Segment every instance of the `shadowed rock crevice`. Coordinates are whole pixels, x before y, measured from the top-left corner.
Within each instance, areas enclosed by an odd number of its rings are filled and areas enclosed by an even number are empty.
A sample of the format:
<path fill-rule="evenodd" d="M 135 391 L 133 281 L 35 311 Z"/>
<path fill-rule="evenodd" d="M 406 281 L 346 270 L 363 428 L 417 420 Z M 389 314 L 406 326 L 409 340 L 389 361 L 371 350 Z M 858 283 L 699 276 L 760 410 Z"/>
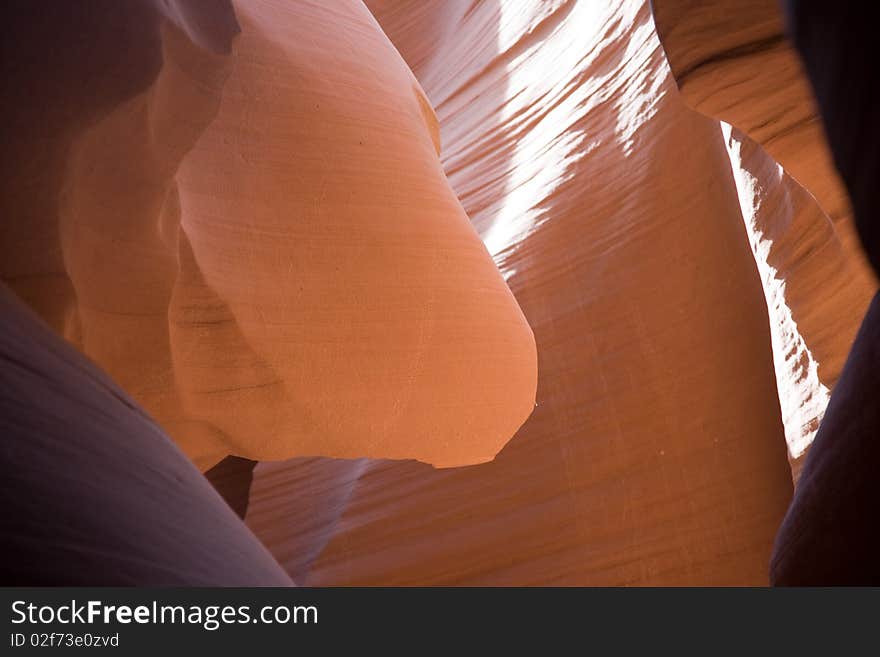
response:
<path fill-rule="evenodd" d="M 258 462 L 239 457 L 229 456 L 212 468 L 205 472 L 205 476 L 236 514 L 243 520 L 247 513 L 254 468 Z"/>

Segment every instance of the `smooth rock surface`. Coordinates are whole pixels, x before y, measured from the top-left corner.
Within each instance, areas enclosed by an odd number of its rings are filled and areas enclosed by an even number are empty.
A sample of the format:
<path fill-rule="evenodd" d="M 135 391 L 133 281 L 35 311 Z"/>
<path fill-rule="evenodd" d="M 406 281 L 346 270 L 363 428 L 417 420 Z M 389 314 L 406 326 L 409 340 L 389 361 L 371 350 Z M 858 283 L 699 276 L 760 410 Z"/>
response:
<path fill-rule="evenodd" d="M 874 261 L 873 160 L 862 156 L 841 106 L 860 103 L 837 86 L 844 69 L 873 80 L 870 62 L 855 65 L 853 44 L 825 62 L 811 22 L 793 22 L 831 139 L 826 146 L 808 84 L 771 3 L 655 0 L 656 24 L 648 1 L 384 0 L 119 3 L 93 0 L 76 6 L 12 2 L 2 10 L 13 28 L 2 46 L 4 104 L 0 124 L 8 147 L 0 157 L 0 277 L 11 291 L 2 297 L 0 420 L 8 433 L 5 532 L 25 583 L 647 585 L 766 584 L 772 544 L 803 464 L 795 500 L 777 540 L 772 576 L 776 583 L 859 581 L 864 568 L 834 566 L 854 540 L 871 549 L 871 423 L 874 308 L 844 369 L 843 362 L 876 284 L 856 241 L 857 228 Z M 854 123 L 872 144 L 867 112 Z M 836 30 L 854 19 L 828 16 Z M 58 542 L 46 531 L 64 525 Z"/>
<path fill-rule="evenodd" d="M 290 586 L 292 581 L 188 459 L 134 401 L 95 366 L 56 335 L 4 287 L 0 285 L 0 432 L 4 443 L 0 455 L 0 492 L 4 501 L 0 521 L 3 555 L 0 578 L 5 586 Z"/>
<path fill-rule="evenodd" d="M 11 144 L 3 159 L 2 277 L 20 297 L 131 393 L 204 471 L 229 454 L 252 459 L 277 459 L 300 455 L 416 458 L 442 467 L 490 461 L 535 407 L 536 357 L 532 331 L 446 180 L 439 162 L 436 118 L 413 75 L 361 2 L 180 2 L 174 3 L 85 3 L 76 7 L 14 3 L 5 10 L 21 32 L 4 45 L 5 97 L 15 98 L 2 122 Z"/>
<path fill-rule="evenodd" d="M 652 0 L 658 34 L 682 97 L 697 111 L 731 124 L 768 154 L 748 156 L 777 162 L 784 170 L 783 177 L 803 186 L 817 200 L 819 212 L 800 191 L 784 192 L 785 198 L 760 201 L 761 196 L 769 193 L 774 175 L 768 163 L 766 176 L 747 173 L 740 181 L 755 180 L 754 190 L 739 185 L 741 196 L 758 198 L 762 217 L 755 227 L 769 252 L 769 261 L 756 252 L 756 263 L 769 274 L 772 299 L 768 298 L 774 341 L 778 388 L 795 479 L 822 417 L 829 390 L 833 390 L 868 304 L 877 289 L 877 281 L 866 260 L 855 231 L 850 199 L 831 154 L 814 96 L 800 59 L 787 36 L 781 3 L 758 0 Z M 732 153 L 734 170 L 738 169 L 739 154 Z M 743 209 L 748 223 L 751 210 Z M 783 187 L 794 189 L 787 181 Z"/>
<path fill-rule="evenodd" d="M 414 463 L 314 459 L 257 465 L 247 522 L 298 581 L 315 584 L 766 584 L 771 542 L 792 490 L 776 387 L 766 303 L 744 225 L 726 144 L 719 123 L 694 113 L 679 96 L 655 32 L 647 3 L 505 2 L 370 2 L 370 7 L 423 86 L 440 120 L 443 163 L 452 185 L 500 267 L 534 331 L 540 359 L 537 408 L 530 419 L 492 464 L 439 471 Z"/>

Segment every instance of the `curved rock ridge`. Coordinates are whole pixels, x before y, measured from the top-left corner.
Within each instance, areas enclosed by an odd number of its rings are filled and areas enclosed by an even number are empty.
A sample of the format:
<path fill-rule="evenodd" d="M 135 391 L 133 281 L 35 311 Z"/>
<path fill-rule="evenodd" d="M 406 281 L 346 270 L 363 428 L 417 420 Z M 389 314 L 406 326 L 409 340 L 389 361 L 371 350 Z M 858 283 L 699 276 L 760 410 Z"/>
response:
<path fill-rule="evenodd" d="M 770 546 L 793 490 L 776 387 L 767 306 L 747 233 L 721 125 L 690 110 L 677 92 L 645 2 L 373 2 L 368 5 L 418 78 L 440 121 L 443 164 L 450 182 L 502 271 L 534 331 L 540 359 L 537 406 L 530 419 L 491 464 L 438 471 L 413 462 L 313 459 L 257 464 L 246 521 L 292 575 L 307 584 L 766 584 Z"/>
<path fill-rule="evenodd" d="M 863 290 L 852 282 L 852 268 L 848 250 L 839 240 L 833 225 L 809 193 L 795 181 L 757 144 L 737 129 L 723 124 L 743 216 L 764 287 L 768 307 L 777 386 L 793 475 L 796 483 L 806 453 L 815 436 L 829 400 L 830 391 L 839 377 L 851 340 L 848 330 L 862 308 Z"/>
<path fill-rule="evenodd" d="M 829 389 L 833 389 L 877 283 L 858 242 L 848 195 L 830 153 L 814 97 L 801 63 L 786 34 L 780 3 L 751 0 L 652 0 L 657 30 L 682 97 L 696 110 L 734 126 L 782 166 L 785 191 L 771 192 L 773 175 L 755 176 L 753 172 L 736 177 L 745 196 L 784 196 L 775 201 L 763 199 L 757 205 L 767 205 L 754 227 L 774 263 L 770 264 L 756 251 L 757 264 L 772 277 L 764 280 L 776 289 L 768 297 L 776 360 L 777 380 L 795 478 L 824 411 Z M 821 211 L 807 209 L 811 203 L 787 181 L 790 175 L 818 201 Z M 740 169 L 739 145 L 731 152 L 734 170 Z M 761 158 L 750 145 L 748 159 Z M 749 224 L 751 212 L 747 206 L 743 213 Z M 737 145 L 744 143 L 742 135 L 733 138 Z"/>
<path fill-rule="evenodd" d="M 772 583 L 865 583 L 877 578 L 871 556 L 880 536 L 870 519 L 875 500 L 876 350 L 880 313 L 872 269 L 880 260 L 875 218 L 875 59 L 862 57 L 869 33 L 852 5 L 793 0 L 787 3 L 803 72 L 774 4 L 755 0 L 543 0 L 151 0 L 37 4 L 13 0 L 1 9 L 9 31 L 0 47 L 3 93 L 0 189 L 0 422 L 7 443 L 0 459 L 6 582 L 23 584 L 318 585 L 754 585 Z"/>
<path fill-rule="evenodd" d="M 3 320 L 0 336 L 0 426 L 4 446 L 0 456 L 0 490 L 5 504 L 0 519 L 3 553 L 0 575 L 5 586 L 289 586 L 293 582 L 181 451 L 124 391 L 43 323 L 4 286 L 0 284 L 0 310 Z"/>
<path fill-rule="evenodd" d="M 811 192 L 835 224 L 846 244 L 853 238 L 850 203 L 840 177 L 834 165 L 817 111 L 814 97 L 799 60 L 787 37 L 780 3 L 757 0 L 726 0 L 720 3 L 709 0 L 653 0 L 652 4 L 657 30 L 674 77 L 683 97 L 698 111 L 734 125 L 758 143 L 797 180 Z"/>
<path fill-rule="evenodd" d="M 4 45 L 6 96 L 21 99 L 5 113 L 12 146 L 4 159 L 4 226 L 0 245 L 3 279 L 45 319 L 129 391 L 203 470 L 230 454 L 261 460 L 307 455 L 416 458 L 442 467 L 490 461 L 535 407 L 536 359 L 533 333 L 440 168 L 437 120 L 417 81 L 362 2 L 178 2 L 124 6 L 110 2 L 46 9 L 15 2 L 5 10 L 22 32 Z M 57 69 L 47 88 L 36 86 L 46 43 Z"/>
<path fill-rule="evenodd" d="M 4 219 L 0 224 L 0 274 L 7 284 L 0 283 L 0 418 L 3 441 L 0 470 L 4 509 L 0 517 L 3 553 L 2 582 L 7 585 L 286 586 L 293 582 L 154 421 L 110 378 L 57 334 L 83 347 L 82 323 L 97 313 L 77 298 L 74 284 L 99 269 L 113 273 L 104 263 L 130 262 L 128 284 L 150 280 L 143 256 L 155 247 L 149 230 L 138 231 L 142 216 L 134 213 L 128 226 L 116 226 L 88 183 L 103 175 L 126 181 L 138 167 L 146 197 L 161 183 L 162 168 L 143 157 L 144 93 L 162 69 L 162 35 L 187 34 L 202 45 L 202 60 L 217 61 L 238 31 L 231 8 L 222 1 L 185 7 L 175 0 L 156 5 L 93 0 L 87 3 L 37 3 L 12 0 L 0 9 L 10 33 L 0 44 L 4 101 L 0 118 L 4 147 L 0 161 Z M 71 209 L 81 205 L 97 211 L 90 230 L 115 229 L 145 241 L 124 243 L 78 235 L 83 252 L 70 252 Z M 156 290 L 132 286 L 126 291 L 145 311 L 156 305 Z M 140 210 L 138 202 L 121 203 L 111 184 L 100 195 L 121 211 Z M 141 311 L 141 337 L 150 338 L 156 325 Z M 124 342 L 128 335 L 108 332 L 104 350 Z M 121 133 L 132 151 L 111 142 Z M 134 138 L 121 129 L 127 115 Z M 43 323 L 19 299 L 24 299 L 50 326 Z M 80 158 L 91 152 L 101 155 L 88 163 Z M 83 189 L 68 187 L 72 180 L 86 183 Z M 117 288 L 113 304 L 127 296 Z M 175 35 L 173 48 L 187 41 Z"/>

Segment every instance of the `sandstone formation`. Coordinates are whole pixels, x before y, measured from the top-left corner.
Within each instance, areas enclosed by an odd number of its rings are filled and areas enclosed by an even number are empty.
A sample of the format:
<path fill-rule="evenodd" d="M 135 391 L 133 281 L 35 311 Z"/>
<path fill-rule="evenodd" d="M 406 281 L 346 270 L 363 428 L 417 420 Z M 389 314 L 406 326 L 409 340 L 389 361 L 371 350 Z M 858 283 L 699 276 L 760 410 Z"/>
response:
<path fill-rule="evenodd" d="M 876 288 L 876 277 L 868 266 L 856 236 L 849 199 L 829 151 L 813 95 L 799 58 L 786 35 L 781 3 L 754 0 L 652 0 L 658 33 L 681 95 L 696 110 L 734 126 L 763 148 L 744 147 L 767 162 L 766 175 L 745 175 L 754 185 L 738 179 L 741 194 L 755 197 L 758 217 L 752 232 L 765 246 L 766 254 L 755 253 L 759 268 L 764 267 L 776 292 L 768 290 L 780 400 L 795 476 L 821 419 L 829 391 L 836 383 L 863 315 Z M 776 200 L 764 199 L 774 178 L 773 160 L 784 168 L 782 196 Z M 820 211 L 799 188 L 800 184 L 817 200 Z M 735 141 L 747 144 L 749 140 L 739 136 Z"/>
<path fill-rule="evenodd" d="M 724 129 L 741 208 L 767 301 L 777 387 L 793 475 L 797 482 L 804 457 L 815 435 L 852 340 L 852 333 L 858 325 L 866 290 L 854 282 L 849 251 L 838 238 L 839 234 L 810 194 L 786 173 L 764 150 L 740 131 L 725 124 Z"/>
<path fill-rule="evenodd" d="M 732 123 L 750 135 L 816 198 L 830 222 L 814 211 L 799 214 L 793 222 L 778 201 L 763 209 L 770 178 L 752 168 L 737 180 L 741 195 L 753 199 L 754 235 L 767 246 L 756 249 L 756 259 L 761 270 L 760 250 L 767 254 L 765 281 L 771 311 L 771 327 L 780 335 L 774 342 L 780 398 L 790 451 L 796 476 L 803 469 L 792 504 L 776 540 L 770 578 L 777 584 L 871 584 L 880 580 L 873 556 L 880 545 L 880 534 L 871 519 L 878 502 L 873 477 L 877 456 L 876 380 L 872 372 L 878 337 L 877 297 L 862 322 L 863 310 L 874 293 L 880 254 L 876 225 L 877 138 L 873 120 L 877 109 L 877 68 L 869 51 L 871 28 L 862 9 L 853 4 L 794 0 L 781 4 L 732 0 L 721 4 L 699 0 L 654 0 L 657 27 L 683 96 L 698 110 Z M 758 153 L 741 134 L 734 149 Z M 859 336 L 840 371 L 856 328 L 861 321 Z M 827 413 L 823 418 L 828 389 L 834 387 Z M 815 435 L 815 443 L 805 459 L 802 454 Z M 789 16 L 783 22 L 783 4 Z"/>
<path fill-rule="evenodd" d="M 21 583 L 404 585 L 766 585 L 774 538 L 793 497 L 773 558 L 773 582 L 858 581 L 860 571 L 833 567 L 852 540 L 872 550 L 875 535 L 857 520 L 872 500 L 870 476 L 852 471 L 870 448 L 874 418 L 858 410 L 873 398 L 877 308 L 870 312 L 845 368 L 843 363 L 876 285 L 856 233 L 874 262 L 870 181 L 853 162 L 859 150 L 841 124 L 835 82 L 853 58 L 805 59 L 830 139 L 826 144 L 809 83 L 784 35 L 779 9 L 754 0 L 545 0 L 289 0 L 86 0 L 62 4 L 9 3 L 3 10 L 12 36 L 2 44 L 4 103 L 0 248 L 0 418 L 7 443 L 2 462 L 6 499 L 16 498 L 1 523 L 22 572 L 4 575 Z M 797 47 L 816 53 L 810 2 L 803 0 Z"/>
<path fill-rule="evenodd" d="M 19 295 L 130 392 L 204 470 L 230 453 L 257 460 L 305 455 L 417 458 L 441 466 L 490 461 L 534 407 L 536 359 L 532 333 L 439 167 L 436 117 L 412 74 L 361 2 L 289 3 L 181 2 L 176 4 L 96 3 L 44 9 L 27 2 L 9 10 L 23 27 L 4 58 L 13 73 L 4 96 L 18 98 L 6 121 L 13 146 L 5 165 L 3 277 Z M 39 67 L 46 42 L 58 47 L 58 69 L 46 92 Z M 109 43 L 91 41 L 89 23 L 119 32 Z M 69 13 L 86 26 L 77 31 L 66 23 Z M 132 61 L 113 59 L 115 49 L 124 50 Z M 150 28 L 125 43 L 142 22 Z M 44 140 L 51 144 L 44 154 L 33 152 Z"/>
<path fill-rule="evenodd" d="M 744 228 L 725 141 L 718 123 L 691 112 L 677 93 L 645 3 L 418 2 L 369 2 L 381 25 L 418 77 L 440 119 L 443 164 L 460 199 L 492 252 L 535 333 L 539 356 L 538 406 L 524 427 L 491 464 L 439 472 L 415 463 L 312 460 L 256 466 L 247 522 L 294 577 L 307 584 L 724 584 L 766 582 L 771 541 L 792 490 L 775 383 L 766 303 Z"/>
<path fill-rule="evenodd" d="M 877 585 L 880 575 L 875 556 L 880 545 L 880 533 L 873 515 L 880 501 L 874 479 L 879 456 L 876 438 L 880 427 L 877 372 L 880 317 L 876 295 L 862 324 L 815 441 L 804 465 L 802 480 L 776 540 L 771 567 L 771 581 L 778 584 L 838 585 L 842 584 Z M 876 182 L 880 169 L 875 118 L 880 107 L 880 69 L 871 54 L 872 24 L 858 5 L 825 3 L 809 0 L 788 3 L 789 27 L 814 89 L 835 162 L 853 202 L 854 215 L 862 245 L 875 271 L 880 271 L 880 243 L 878 239 Z"/>
<path fill-rule="evenodd" d="M 873 517 L 878 503 L 875 478 L 876 464 L 880 459 L 880 446 L 876 440 L 880 419 L 877 392 L 880 388 L 878 345 L 880 341 L 880 301 L 876 296 L 870 307 L 829 405 L 814 444 L 805 462 L 801 479 L 792 504 L 778 535 L 771 564 L 771 581 L 779 585 L 876 585 L 880 580 L 880 570 L 873 564 L 880 544 L 880 533 Z"/>
<path fill-rule="evenodd" d="M 4 507 L 0 516 L 3 556 L 0 572 L 4 586 L 19 585 L 286 586 L 292 582 L 188 459 L 133 400 L 96 367 L 57 336 L 2 285 L 0 295 L 3 330 L 0 334 L 0 423 L 4 448 L 0 462 L 0 490 Z"/>

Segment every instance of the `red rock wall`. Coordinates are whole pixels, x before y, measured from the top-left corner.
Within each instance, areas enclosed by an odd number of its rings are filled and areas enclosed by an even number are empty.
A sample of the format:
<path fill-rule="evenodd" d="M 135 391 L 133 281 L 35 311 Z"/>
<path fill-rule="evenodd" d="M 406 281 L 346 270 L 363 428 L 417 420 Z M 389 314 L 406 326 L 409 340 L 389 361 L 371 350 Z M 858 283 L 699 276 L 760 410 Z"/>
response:
<path fill-rule="evenodd" d="M 744 223 L 720 125 L 690 110 L 678 94 L 645 4 L 558 3 L 370 3 L 371 8 L 418 78 L 440 119 L 443 162 L 449 179 L 491 251 L 535 333 L 539 356 L 538 400 L 533 415 L 492 464 L 440 471 L 415 463 L 314 460 L 257 465 L 247 522 L 293 575 L 308 584 L 765 584 L 771 541 L 792 490 L 775 382 L 767 310 Z"/>
<path fill-rule="evenodd" d="M 745 202 L 744 212 L 756 249 L 756 260 L 764 275 L 770 310 L 779 391 L 793 471 L 797 478 L 808 445 L 812 442 L 827 403 L 828 393 L 835 385 L 868 304 L 878 285 L 856 236 L 849 199 L 832 159 L 815 101 L 797 54 L 786 36 L 780 3 L 751 0 L 654 0 L 653 5 L 657 29 L 681 95 L 696 110 L 735 126 L 733 168 L 744 168 L 739 187 Z M 776 162 L 785 173 L 773 174 Z"/>
<path fill-rule="evenodd" d="M 309 455 L 417 458 L 443 467 L 490 461 L 534 409 L 536 357 L 532 332 L 440 168 L 436 117 L 414 77 L 362 2 L 206 3 L 183 1 L 170 5 L 145 3 L 132 13 L 110 3 L 40 10 L 23 3 L 16 16 L 30 34 L 9 43 L 9 97 L 19 97 L 6 124 L 13 140 L 6 164 L 2 278 L 52 325 L 132 393 L 204 471 L 229 454 L 256 460 Z M 48 91 L 32 81 L 44 79 L 39 60 L 47 44 L 67 48 L 76 64 L 57 62 L 80 86 L 50 76 Z M 93 41 L 90 32 L 107 26 L 123 37 L 141 21 L 145 28 L 129 43 Z M 114 49 L 125 49 L 128 59 L 112 60 Z"/>
<path fill-rule="evenodd" d="M 5 285 L 115 380 L 195 462 L 210 478 L 292 578 L 299 584 L 687 585 L 767 583 L 770 551 L 805 450 L 811 442 L 875 283 L 859 254 L 845 190 L 834 173 L 807 87 L 771 3 L 653 0 L 656 22 L 647 1 L 401 0 L 138 4 L 130 12 L 97 0 L 82 13 L 60 6 L 38 15 L 29 3 L 10 4 L 11 38 L 4 42 L 4 96 L 21 99 L 3 108 L 2 205 L 0 275 Z M 143 494 L 161 492 L 165 466 L 183 478 L 175 497 L 184 521 L 205 508 L 213 526 L 167 553 L 198 564 L 205 536 L 245 547 L 266 582 L 289 582 L 155 427 L 148 422 L 126 472 L 144 471 Z M 223 554 L 191 569 L 197 582 L 215 582 Z M 9 379 L 9 408 L 25 390 L 17 373 Z M 156 575 L 119 570 L 123 580 L 156 582 Z M 83 453 L 102 435 L 78 432 Z M 52 473 L 29 470 L 29 485 Z"/>

